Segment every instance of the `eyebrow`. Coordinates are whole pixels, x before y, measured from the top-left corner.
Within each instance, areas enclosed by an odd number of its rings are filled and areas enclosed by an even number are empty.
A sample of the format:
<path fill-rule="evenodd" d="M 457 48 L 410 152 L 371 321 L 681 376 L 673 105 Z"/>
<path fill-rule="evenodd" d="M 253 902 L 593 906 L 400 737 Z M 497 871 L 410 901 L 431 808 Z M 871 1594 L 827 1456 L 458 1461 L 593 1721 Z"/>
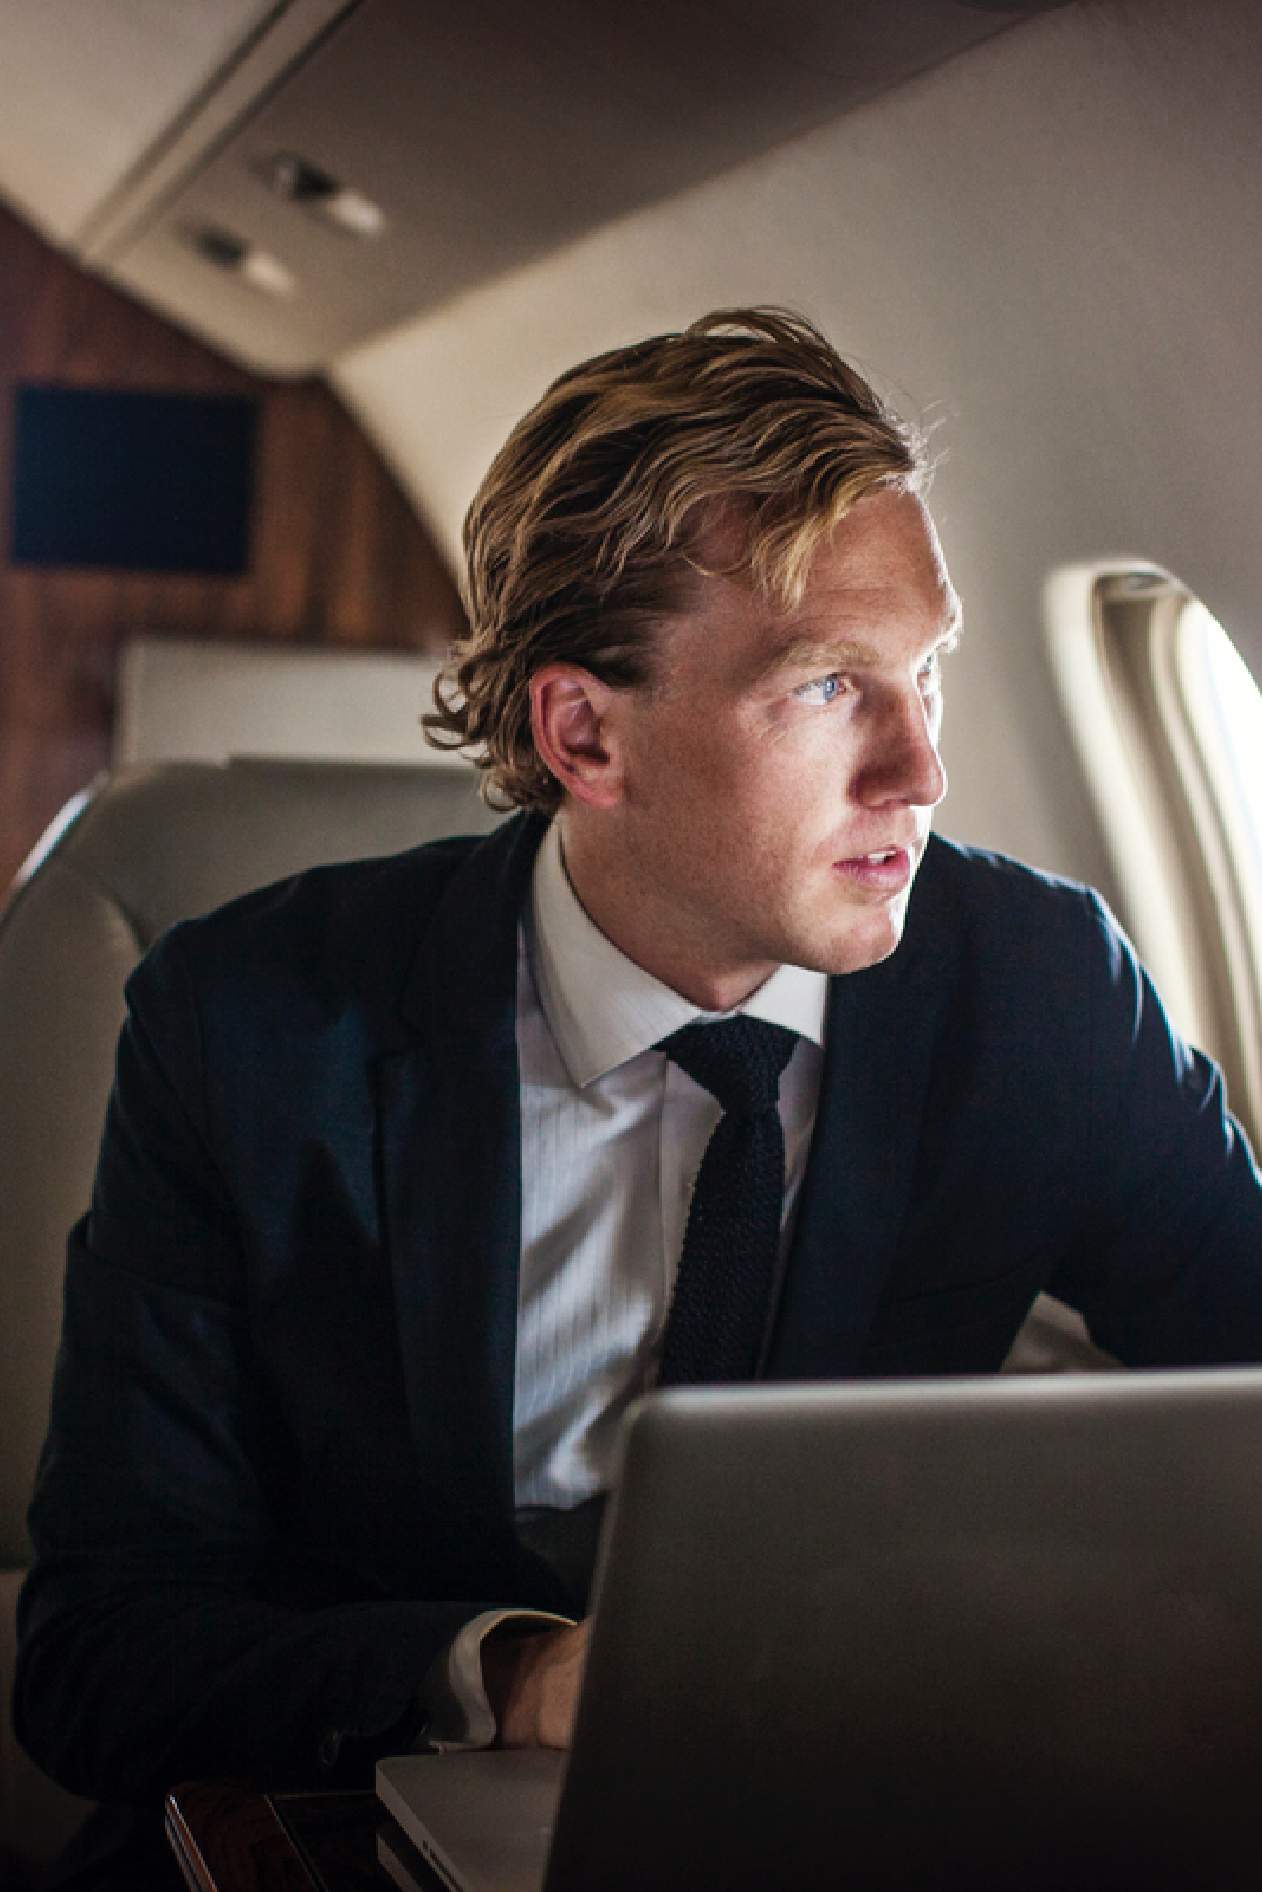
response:
<path fill-rule="evenodd" d="M 880 661 L 879 654 L 874 647 L 859 640 L 828 638 L 805 632 L 774 647 L 754 669 L 754 682 L 767 681 L 784 672 L 800 669 L 844 669 L 850 667 L 875 667 Z"/>
<path fill-rule="evenodd" d="M 884 655 L 875 647 L 858 639 L 828 637 L 805 629 L 769 651 L 753 672 L 754 685 L 761 684 L 787 671 L 802 669 L 843 670 L 849 667 L 877 668 L 885 661 Z M 958 604 L 952 610 L 945 628 L 928 649 L 935 650 L 948 646 L 954 647 L 961 635 L 962 612 Z"/>

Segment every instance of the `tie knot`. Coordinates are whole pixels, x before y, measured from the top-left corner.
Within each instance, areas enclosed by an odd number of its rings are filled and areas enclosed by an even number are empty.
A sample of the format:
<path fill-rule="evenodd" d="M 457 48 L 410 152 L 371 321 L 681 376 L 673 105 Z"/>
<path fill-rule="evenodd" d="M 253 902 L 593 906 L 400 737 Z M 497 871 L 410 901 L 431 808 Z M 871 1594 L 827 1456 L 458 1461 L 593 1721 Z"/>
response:
<path fill-rule="evenodd" d="M 726 1114 L 754 1116 L 777 1106 L 779 1079 L 799 1036 L 787 1028 L 741 1014 L 713 1023 L 695 1023 L 676 1031 L 656 1046 L 699 1084 L 717 1098 Z"/>

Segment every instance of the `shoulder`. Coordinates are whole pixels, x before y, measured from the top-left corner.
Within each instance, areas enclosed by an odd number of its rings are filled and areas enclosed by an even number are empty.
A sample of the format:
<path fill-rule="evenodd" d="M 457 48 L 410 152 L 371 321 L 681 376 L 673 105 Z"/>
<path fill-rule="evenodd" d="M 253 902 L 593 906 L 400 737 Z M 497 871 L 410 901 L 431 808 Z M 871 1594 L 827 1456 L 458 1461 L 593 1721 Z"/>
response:
<path fill-rule="evenodd" d="M 419 943 L 453 881 L 504 831 L 446 838 L 401 853 L 316 867 L 246 894 L 202 916 L 177 923 L 157 941 L 134 972 L 128 987 L 129 1002 L 190 987 L 206 1005 L 229 1004 L 240 1014 L 279 1004 L 338 1010 L 353 996 L 377 997 L 389 1004 L 397 997 Z"/>
<path fill-rule="evenodd" d="M 325 930 L 345 923 L 361 930 L 374 919 L 438 899 L 451 877 L 486 837 L 472 835 L 444 838 L 402 852 L 318 866 L 249 892 L 198 918 L 178 923 L 171 931 L 189 947 L 314 928 Z"/>
<path fill-rule="evenodd" d="M 1058 1012 L 1066 1029 L 1099 1003 L 1103 994 L 1136 991 L 1141 975 L 1131 946 L 1102 896 L 1084 883 L 1042 871 L 1002 854 L 932 837 L 912 894 L 905 940 L 909 960 L 935 965 L 956 992 L 972 987 L 992 1011 L 1001 1012 L 1006 1003 L 1045 1014 L 1046 1027 Z"/>
<path fill-rule="evenodd" d="M 1055 935 L 1114 940 L 1122 938 L 1118 924 L 1100 894 L 1084 883 L 1040 870 L 1009 856 L 931 835 L 913 896 L 912 909 L 921 924 L 941 924 L 948 919 L 973 935 L 1018 936 L 1031 945 L 1030 928 L 1051 928 Z"/>

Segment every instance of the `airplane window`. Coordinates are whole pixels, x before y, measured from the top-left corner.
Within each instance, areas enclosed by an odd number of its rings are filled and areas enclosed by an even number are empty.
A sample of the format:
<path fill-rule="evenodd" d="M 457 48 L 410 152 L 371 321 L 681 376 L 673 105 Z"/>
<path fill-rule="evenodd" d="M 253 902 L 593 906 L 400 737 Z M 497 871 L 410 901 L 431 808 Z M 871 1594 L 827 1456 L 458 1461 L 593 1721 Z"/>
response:
<path fill-rule="evenodd" d="M 1262 693 L 1229 637 L 1199 601 L 1189 598 L 1180 616 L 1178 654 L 1181 675 L 1193 725 L 1202 735 L 1205 767 L 1213 780 L 1224 823 L 1230 831 L 1233 856 L 1241 877 L 1245 921 L 1255 955 L 1262 940 Z"/>
<path fill-rule="evenodd" d="M 1165 571 L 1133 564 L 1125 568 L 1074 567 L 1056 574 L 1047 591 L 1054 664 L 1069 719 L 1113 861 L 1120 914 L 1154 976 L 1177 1026 L 1222 1066 L 1232 1105 L 1258 1148 L 1262 1142 L 1262 694 L 1225 629 L 1187 588 Z"/>
<path fill-rule="evenodd" d="M 1175 620 L 1172 650 L 1188 747 L 1187 792 L 1202 847 L 1224 958 L 1223 1005 L 1237 1036 L 1241 1114 L 1251 1125 L 1256 1148 L 1262 1123 L 1262 698 L 1251 672 L 1224 629 L 1198 600 L 1185 594 Z"/>

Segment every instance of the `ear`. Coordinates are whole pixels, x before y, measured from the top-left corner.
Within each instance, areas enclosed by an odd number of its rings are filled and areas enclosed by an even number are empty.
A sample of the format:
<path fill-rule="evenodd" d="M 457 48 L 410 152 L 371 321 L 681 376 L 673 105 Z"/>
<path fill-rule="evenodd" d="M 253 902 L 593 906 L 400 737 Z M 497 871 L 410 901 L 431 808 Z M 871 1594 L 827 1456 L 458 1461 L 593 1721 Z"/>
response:
<path fill-rule="evenodd" d="M 532 733 L 535 746 L 544 763 L 567 793 L 593 807 L 613 807 L 622 797 L 622 761 L 612 714 L 617 692 L 580 666 L 560 661 L 543 667 L 532 675 L 530 683 Z"/>

